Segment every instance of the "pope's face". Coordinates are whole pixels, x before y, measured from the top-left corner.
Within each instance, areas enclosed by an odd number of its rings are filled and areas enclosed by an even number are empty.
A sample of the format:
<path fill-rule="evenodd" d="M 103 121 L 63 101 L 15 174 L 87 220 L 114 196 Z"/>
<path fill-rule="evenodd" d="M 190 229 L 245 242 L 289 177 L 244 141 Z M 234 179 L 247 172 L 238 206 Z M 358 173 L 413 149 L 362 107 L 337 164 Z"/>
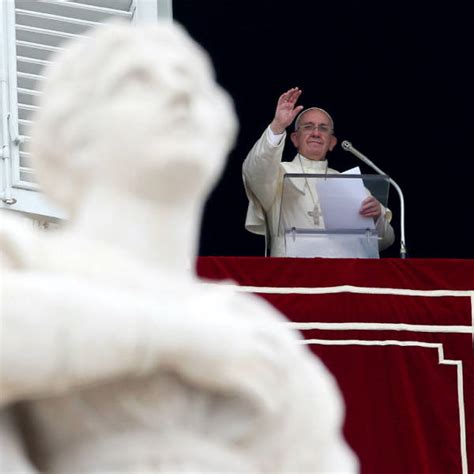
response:
<path fill-rule="evenodd" d="M 291 139 L 294 145 L 300 154 L 309 159 L 320 161 L 326 159 L 327 152 L 333 149 L 337 142 L 337 140 L 333 133 L 331 120 L 324 112 L 317 110 L 309 110 L 301 116 L 297 130 L 291 134 Z"/>

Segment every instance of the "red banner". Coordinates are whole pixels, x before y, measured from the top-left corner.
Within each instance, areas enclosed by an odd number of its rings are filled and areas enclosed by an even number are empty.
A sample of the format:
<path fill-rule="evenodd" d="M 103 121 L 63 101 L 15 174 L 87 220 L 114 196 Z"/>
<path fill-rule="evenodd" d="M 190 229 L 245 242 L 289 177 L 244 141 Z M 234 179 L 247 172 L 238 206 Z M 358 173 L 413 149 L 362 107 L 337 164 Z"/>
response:
<path fill-rule="evenodd" d="M 259 294 L 287 316 L 302 333 L 311 350 L 322 360 L 336 377 L 346 402 L 345 436 L 360 459 L 363 474 L 435 474 L 474 473 L 474 379 L 473 342 L 474 262 L 462 260 L 400 260 L 244 258 L 232 257 L 199 257 L 197 264 L 198 274 L 203 278 L 234 281 L 241 291 Z"/>

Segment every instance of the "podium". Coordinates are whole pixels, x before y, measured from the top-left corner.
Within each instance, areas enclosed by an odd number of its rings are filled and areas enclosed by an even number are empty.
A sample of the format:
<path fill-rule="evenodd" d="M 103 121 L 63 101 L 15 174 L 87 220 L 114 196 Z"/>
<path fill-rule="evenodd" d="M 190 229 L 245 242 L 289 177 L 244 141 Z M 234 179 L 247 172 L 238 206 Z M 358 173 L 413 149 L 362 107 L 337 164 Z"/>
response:
<path fill-rule="evenodd" d="M 283 178 L 278 228 L 276 238 L 278 246 L 283 249 L 282 254 L 287 257 L 363 258 L 379 258 L 379 237 L 374 219 L 361 216 L 359 212 L 362 201 L 371 194 L 386 208 L 391 180 L 385 175 L 286 173 Z"/>

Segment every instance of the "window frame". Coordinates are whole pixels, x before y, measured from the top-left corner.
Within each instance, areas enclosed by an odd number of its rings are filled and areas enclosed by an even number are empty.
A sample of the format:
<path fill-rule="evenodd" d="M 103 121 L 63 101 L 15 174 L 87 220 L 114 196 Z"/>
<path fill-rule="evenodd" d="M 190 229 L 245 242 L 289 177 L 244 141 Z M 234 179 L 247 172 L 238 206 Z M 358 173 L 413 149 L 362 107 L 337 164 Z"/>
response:
<path fill-rule="evenodd" d="M 26 135 L 20 135 L 22 120 L 19 115 L 24 110 L 29 110 L 35 106 L 19 102 L 19 93 L 26 97 L 35 95 L 35 88 L 25 89 L 19 87 L 17 62 L 19 57 L 17 53 L 17 5 L 22 0 L 0 0 L 0 82 L 1 86 L 0 105 L 1 122 L 0 137 L 2 147 L 0 173 L 0 208 L 25 213 L 30 216 L 53 221 L 67 219 L 65 212 L 49 201 L 41 191 L 40 186 L 31 180 L 21 179 L 27 176 L 34 176 L 33 168 L 21 164 L 28 163 L 29 157 L 23 147 L 30 138 Z M 159 19 L 172 20 L 172 0 L 130 0 L 128 13 L 124 13 L 134 25 Z M 82 9 L 119 11 L 107 8 L 112 5 L 118 5 L 115 0 L 76 0 L 68 3 L 66 10 L 72 6 L 78 10 Z M 61 8 L 65 2 L 56 0 L 35 0 L 45 5 Z M 28 78 L 27 73 L 20 72 L 20 76 Z M 39 13 L 47 18 L 49 14 Z M 58 30 L 58 37 L 63 32 Z M 31 65 L 36 62 L 31 59 Z"/>

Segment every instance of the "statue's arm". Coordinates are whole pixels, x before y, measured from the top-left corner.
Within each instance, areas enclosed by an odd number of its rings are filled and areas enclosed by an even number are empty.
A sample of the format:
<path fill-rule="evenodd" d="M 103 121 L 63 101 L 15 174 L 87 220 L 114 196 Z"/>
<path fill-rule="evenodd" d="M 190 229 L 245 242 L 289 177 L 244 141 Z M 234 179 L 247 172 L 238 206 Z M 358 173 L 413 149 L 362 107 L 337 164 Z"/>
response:
<path fill-rule="evenodd" d="M 149 291 L 112 287 L 75 276 L 42 273 L 9 271 L 3 280 L 2 325 L 0 361 L 0 404 L 63 393 L 76 388 L 117 378 L 150 375 L 161 369 L 172 370 L 196 386 L 213 390 L 231 391 L 261 405 L 272 397 L 271 392 L 277 389 L 283 365 L 279 361 L 282 344 L 292 346 L 291 338 L 286 337 L 287 331 L 277 327 L 265 318 L 260 324 L 251 318 L 237 317 L 235 313 L 226 315 L 225 306 L 230 310 L 227 292 L 203 292 L 197 287 L 181 294 L 179 288 L 156 292 L 151 297 Z"/>

